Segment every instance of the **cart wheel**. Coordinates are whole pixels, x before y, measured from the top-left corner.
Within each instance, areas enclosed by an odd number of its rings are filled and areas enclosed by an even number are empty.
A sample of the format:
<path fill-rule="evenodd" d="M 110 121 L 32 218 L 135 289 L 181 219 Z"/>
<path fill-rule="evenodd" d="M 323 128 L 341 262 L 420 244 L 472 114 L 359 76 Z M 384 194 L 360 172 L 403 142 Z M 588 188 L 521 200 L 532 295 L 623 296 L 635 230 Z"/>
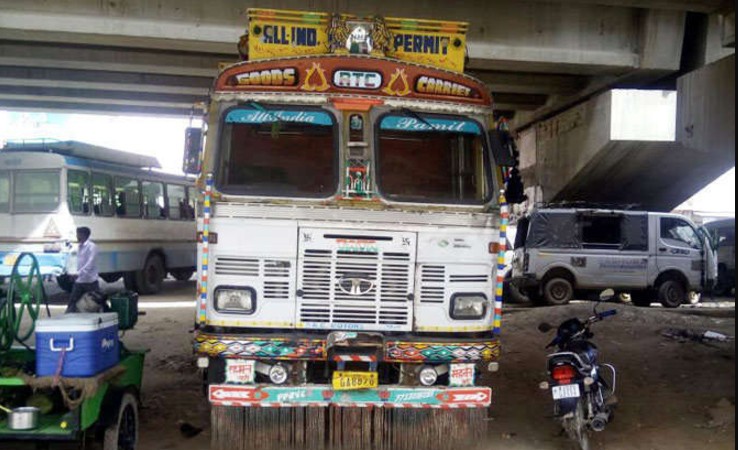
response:
<path fill-rule="evenodd" d="M 116 422 L 108 427 L 104 433 L 103 450 L 135 450 L 137 446 L 139 422 L 138 417 L 138 402 L 132 393 L 125 393 L 121 399 Z"/>

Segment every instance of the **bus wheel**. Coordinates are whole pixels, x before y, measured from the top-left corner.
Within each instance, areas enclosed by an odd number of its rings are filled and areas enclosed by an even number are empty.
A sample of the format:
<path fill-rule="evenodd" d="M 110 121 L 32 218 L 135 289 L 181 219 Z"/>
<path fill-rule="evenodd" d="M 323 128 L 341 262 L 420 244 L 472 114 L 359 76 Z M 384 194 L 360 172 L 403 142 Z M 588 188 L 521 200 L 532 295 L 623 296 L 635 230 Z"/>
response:
<path fill-rule="evenodd" d="M 170 273 L 172 277 L 179 281 L 187 281 L 191 278 L 194 273 L 194 270 L 190 269 L 171 269 Z"/>
<path fill-rule="evenodd" d="M 68 293 L 71 293 L 74 284 L 74 280 L 71 276 L 64 274 L 65 275 L 60 275 L 56 277 L 56 281 L 58 286 L 64 291 Z"/>
<path fill-rule="evenodd" d="M 136 283 L 139 294 L 148 295 L 155 294 L 160 291 L 162 282 L 166 274 L 163 262 L 160 256 L 152 254 L 147 259 L 142 271 L 136 272 Z"/>

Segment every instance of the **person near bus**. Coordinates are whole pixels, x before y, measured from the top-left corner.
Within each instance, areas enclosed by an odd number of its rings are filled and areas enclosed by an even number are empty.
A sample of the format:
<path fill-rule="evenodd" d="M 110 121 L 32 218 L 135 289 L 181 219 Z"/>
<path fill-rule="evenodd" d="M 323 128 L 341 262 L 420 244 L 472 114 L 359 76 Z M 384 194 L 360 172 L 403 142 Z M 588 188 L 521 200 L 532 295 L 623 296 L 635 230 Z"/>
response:
<path fill-rule="evenodd" d="M 77 275 L 70 295 L 66 313 L 71 313 L 78 312 L 77 305 L 78 300 L 86 293 L 99 291 L 97 260 L 97 256 L 98 252 L 96 244 L 90 240 L 91 230 L 87 227 L 77 227 L 76 233 L 79 244 L 77 259 Z"/>

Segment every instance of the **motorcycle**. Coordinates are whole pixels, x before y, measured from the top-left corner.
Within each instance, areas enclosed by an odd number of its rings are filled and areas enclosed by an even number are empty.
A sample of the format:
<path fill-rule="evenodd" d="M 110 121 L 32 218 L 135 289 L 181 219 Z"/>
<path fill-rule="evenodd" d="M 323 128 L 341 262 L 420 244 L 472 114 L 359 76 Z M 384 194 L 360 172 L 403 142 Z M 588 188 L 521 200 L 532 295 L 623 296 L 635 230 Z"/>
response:
<path fill-rule="evenodd" d="M 557 352 L 548 355 L 547 369 L 549 380 L 541 383 L 539 388 L 550 391 L 554 401 L 554 414 L 561 422 L 563 430 L 574 443 L 582 450 L 588 450 L 590 431 L 601 432 L 612 418 L 613 409 L 617 402 L 615 395 L 616 383 L 616 369 L 610 364 L 599 363 L 599 350 L 590 340 L 595 336 L 590 330 L 591 325 L 617 313 L 616 309 L 597 313 L 600 302 L 612 299 L 615 294 L 611 288 L 600 293 L 600 301 L 595 304 L 592 316 L 583 321 L 577 318 L 572 318 L 564 321 L 558 326 L 556 336 L 545 348 L 557 347 Z M 544 334 L 554 328 L 549 324 L 543 323 L 537 328 Z M 606 368 L 609 372 L 609 380 L 600 372 Z"/>

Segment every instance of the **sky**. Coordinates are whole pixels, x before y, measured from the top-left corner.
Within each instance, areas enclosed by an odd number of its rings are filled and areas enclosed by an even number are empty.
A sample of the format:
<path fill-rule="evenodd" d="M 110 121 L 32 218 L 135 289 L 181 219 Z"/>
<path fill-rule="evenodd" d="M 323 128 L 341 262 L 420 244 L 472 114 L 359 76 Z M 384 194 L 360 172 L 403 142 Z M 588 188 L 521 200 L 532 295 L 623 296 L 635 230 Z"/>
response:
<path fill-rule="evenodd" d="M 185 129 L 190 123 L 189 119 L 132 116 L 128 115 L 101 115 L 6 111 L 0 110 L 0 147 L 4 141 L 42 138 L 64 140 L 75 140 L 134 153 L 157 156 L 164 171 L 181 174 Z M 676 209 L 696 211 L 702 213 L 713 213 L 735 215 L 735 168 L 734 167 Z M 199 120 L 192 123 L 199 126 Z"/>

